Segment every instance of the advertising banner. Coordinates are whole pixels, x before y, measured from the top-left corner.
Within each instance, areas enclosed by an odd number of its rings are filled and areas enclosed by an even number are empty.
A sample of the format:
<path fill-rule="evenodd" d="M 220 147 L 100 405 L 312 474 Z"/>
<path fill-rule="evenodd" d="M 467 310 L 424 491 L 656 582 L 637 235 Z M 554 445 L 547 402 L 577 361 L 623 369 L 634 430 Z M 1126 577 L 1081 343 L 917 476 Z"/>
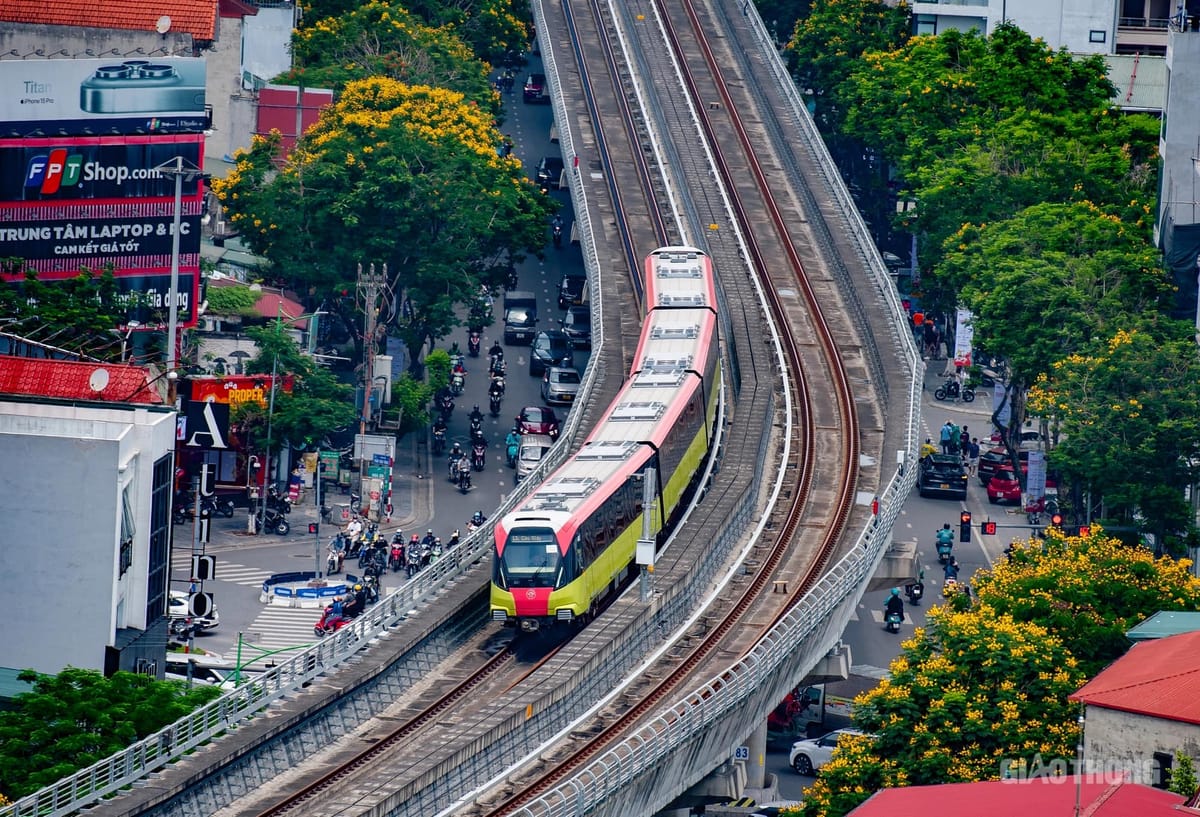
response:
<path fill-rule="evenodd" d="M 209 125 L 205 102 L 206 67 L 204 58 L 163 57 L 151 59 L 124 59 L 118 57 L 103 59 L 0 60 L 0 132 L 7 136 L 22 137 L 61 130 L 74 136 L 99 131 L 123 133 L 158 133 L 203 132 Z"/>
<path fill-rule="evenodd" d="M 170 268 L 174 228 L 174 215 L 163 215 L 158 217 L 94 218 L 80 218 L 63 221 L 37 221 L 28 223 L 6 224 L 0 220 L 0 258 L 21 258 L 28 262 L 50 259 L 63 259 L 75 271 L 81 266 L 101 267 L 111 259 L 118 270 L 132 268 L 143 270 L 147 265 Z M 187 245 L 193 254 L 199 251 L 200 217 L 197 213 L 180 219 L 181 252 Z"/>
<path fill-rule="evenodd" d="M 217 402 L 235 407 L 244 403 L 253 402 L 264 408 L 267 408 L 272 382 L 272 376 L 268 374 L 218 377 L 195 377 L 191 379 L 191 402 Z M 290 376 L 279 376 L 279 384 L 281 391 L 291 393 L 294 379 Z"/>
<path fill-rule="evenodd" d="M 973 328 L 971 324 L 972 313 L 967 309 L 959 308 L 956 312 L 956 325 L 954 347 L 954 365 L 966 368 L 971 366 L 971 358 L 973 346 Z"/>
<path fill-rule="evenodd" d="M 160 174 L 156 168 L 182 155 L 186 165 L 201 167 L 203 136 L 194 135 L 168 137 L 154 136 L 0 139 L 0 202 L 71 201 L 102 199 L 125 199 L 174 198 L 175 178 Z M 182 195 L 185 200 L 197 199 L 203 196 L 202 183 L 199 179 L 183 184 Z"/>
<path fill-rule="evenodd" d="M 1046 469 L 1045 452 L 1038 450 L 1028 452 L 1027 491 L 1028 496 L 1031 501 L 1036 501 L 1044 497 L 1046 492 Z"/>

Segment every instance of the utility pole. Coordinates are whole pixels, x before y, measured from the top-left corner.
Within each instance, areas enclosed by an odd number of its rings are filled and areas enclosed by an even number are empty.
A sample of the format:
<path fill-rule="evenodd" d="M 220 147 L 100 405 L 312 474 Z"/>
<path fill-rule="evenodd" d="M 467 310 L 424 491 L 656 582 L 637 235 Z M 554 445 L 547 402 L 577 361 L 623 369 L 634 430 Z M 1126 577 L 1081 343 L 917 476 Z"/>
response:
<path fill-rule="evenodd" d="M 373 364 L 378 311 L 377 303 L 381 284 L 387 279 L 387 264 L 382 264 L 382 275 L 377 275 L 375 265 L 371 263 L 365 276 L 362 264 L 358 264 L 356 289 L 358 294 L 362 299 L 365 318 L 364 347 L 364 385 L 362 411 L 360 422 L 360 434 L 366 434 L 371 418 L 370 397 L 373 391 Z"/>

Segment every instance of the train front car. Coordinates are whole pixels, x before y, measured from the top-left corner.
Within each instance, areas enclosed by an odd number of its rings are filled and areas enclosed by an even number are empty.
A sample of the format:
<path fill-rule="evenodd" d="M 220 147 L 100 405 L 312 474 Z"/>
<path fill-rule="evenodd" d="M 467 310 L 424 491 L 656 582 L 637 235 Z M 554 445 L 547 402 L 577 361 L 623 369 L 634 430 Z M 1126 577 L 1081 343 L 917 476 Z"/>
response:
<path fill-rule="evenodd" d="M 692 247 L 668 247 L 647 258 L 647 316 L 637 350 L 632 374 L 582 447 L 496 525 L 491 602 L 492 619 L 532 631 L 585 620 L 595 612 L 599 602 L 619 588 L 632 567 L 637 541 L 642 535 L 646 469 L 653 467 L 651 531 L 661 544 L 694 488 L 713 441 L 720 375 L 714 283 L 708 257 Z"/>

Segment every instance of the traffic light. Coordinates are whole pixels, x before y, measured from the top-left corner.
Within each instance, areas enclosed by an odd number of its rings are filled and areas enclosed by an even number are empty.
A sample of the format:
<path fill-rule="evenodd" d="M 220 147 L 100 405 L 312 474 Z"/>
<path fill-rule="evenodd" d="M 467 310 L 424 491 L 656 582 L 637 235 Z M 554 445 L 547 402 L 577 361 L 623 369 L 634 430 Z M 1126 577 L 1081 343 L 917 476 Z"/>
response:
<path fill-rule="evenodd" d="M 308 532 L 312 534 L 319 534 L 319 523 L 312 522 L 308 524 Z"/>
<path fill-rule="evenodd" d="M 997 532 L 997 523 L 993 521 L 986 521 L 981 524 L 981 532 L 985 535 L 995 535 Z"/>
<path fill-rule="evenodd" d="M 1058 528 L 1061 528 L 1063 521 L 1063 515 L 1060 513 L 1054 513 L 1051 517 L 1051 525 Z"/>
<path fill-rule="evenodd" d="M 972 516 L 970 511 L 962 511 L 960 515 L 960 542 L 971 542 L 971 524 Z"/>

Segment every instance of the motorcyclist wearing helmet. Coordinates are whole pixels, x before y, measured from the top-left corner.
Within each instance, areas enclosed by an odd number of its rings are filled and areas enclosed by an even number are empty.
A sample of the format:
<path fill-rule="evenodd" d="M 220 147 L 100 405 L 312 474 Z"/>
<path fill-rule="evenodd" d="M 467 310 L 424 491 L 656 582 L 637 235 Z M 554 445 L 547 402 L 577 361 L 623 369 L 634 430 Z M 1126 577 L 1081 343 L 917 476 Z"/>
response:
<path fill-rule="evenodd" d="M 504 355 L 504 350 L 497 339 L 489 349 L 489 358 L 499 359 L 503 359 Z"/>
<path fill-rule="evenodd" d="M 493 379 L 489 386 L 488 392 L 490 397 L 498 397 L 503 395 L 504 391 L 504 387 L 502 383 L 496 379 Z"/>
<path fill-rule="evenodd" d="M 889 616 L 894 615 L 899 615 L 902 621 L 904 618 L 904 602 L 901 597 L 899 588 L 893 587 L 885 602 L 885 615 Z"/>
<path fill-rule="evenodd" d="M 469 415 L 469 420 L 473 425 L 477 424 L 481 425 L 483 420 L 484 415 L 482 413 L 478 404 L 475 404 L 472 411 Z"/>
<path fill-rule="evenodd" d="M 421 541 L 422 545 L 427 546 L 431 546 L 435 539 L 434 533 L 432 529 L 428 529 L 426 534 Z"/>
<path fill-rule="evenodd" d="M 954 535 L 949 523 L 944 523 L 943 527 L 937 531 L 936 536 L 938 545 L 952 545 L 954 540 Z"/>
<path fill-rule="evenodd" d="M 944 567 L 944 573 L 946 581 L 953 581 L 957 582 L 960 568 L 956 560 L 952 558 Z"/>

